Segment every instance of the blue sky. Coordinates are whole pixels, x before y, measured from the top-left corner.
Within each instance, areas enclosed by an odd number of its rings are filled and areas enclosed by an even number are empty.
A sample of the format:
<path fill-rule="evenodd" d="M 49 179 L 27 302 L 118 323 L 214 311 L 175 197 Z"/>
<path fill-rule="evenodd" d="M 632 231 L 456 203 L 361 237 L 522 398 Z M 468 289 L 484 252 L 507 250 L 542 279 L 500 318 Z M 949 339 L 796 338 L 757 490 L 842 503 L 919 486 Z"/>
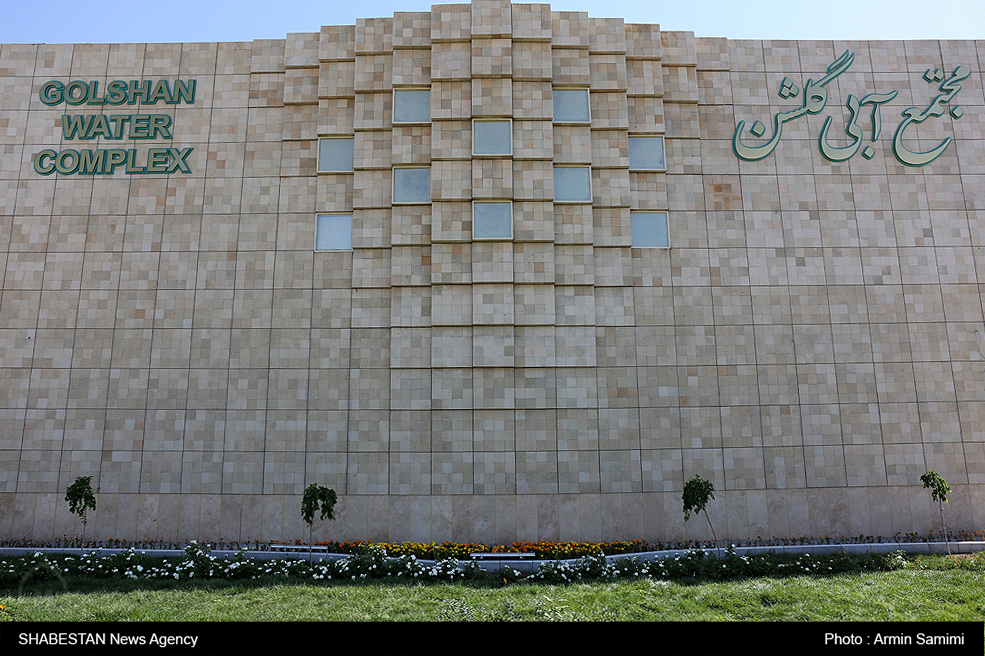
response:
<path fill-rule="evenodd" d="M 247 41 L 257 38 L 281 38 L 289 32 L 317 32 L 321 25 L 354 24 L 357 18 L 393 15 L 394 11 L 424 11 L 439 3 L 426 0 L 363 0 L 352 2 L 295 0 L 261 1 L 166 0 L 145 3 L 117 0 L 4 0 L 0 7 L 0 43 L 77 43 Z M 663 30 L 690 30 L 698 36 L 763 39 L 985 39 L 985 1 L 981 0 L 830 0 L 800 1 L 754 0 L 563 0 L 550 3 L 555 11 L 585 11 L 594 17 L 623 17 L 627 22 L 660 24 Z"/>

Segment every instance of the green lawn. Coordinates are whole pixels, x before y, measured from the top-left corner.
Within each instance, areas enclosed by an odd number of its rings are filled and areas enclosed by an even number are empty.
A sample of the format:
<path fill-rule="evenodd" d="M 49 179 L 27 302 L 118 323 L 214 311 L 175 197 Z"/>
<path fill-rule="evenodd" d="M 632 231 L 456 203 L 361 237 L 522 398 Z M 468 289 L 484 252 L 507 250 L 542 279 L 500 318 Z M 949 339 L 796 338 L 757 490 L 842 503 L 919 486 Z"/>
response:
<path fill-rule="evenodd" d="M 941 557 L 924 557 L 897 571 L 751 578 L 722 582 L 668 582 L 649 579 L 553 585 L 520 582 L 504 586 L 437 583 L 411 584 L 383 581 L 283 584 L 269 579 L 249 582 L 185 581 L 181 582 L 65 579 L 65 586 L 40 589 L 22 595 L 0 590 L 0 619 L 7 621 L 494 621 L 777 621 L 981 621 L 985 616 L 985 572 L 980 568 L 954 568 Z"/>

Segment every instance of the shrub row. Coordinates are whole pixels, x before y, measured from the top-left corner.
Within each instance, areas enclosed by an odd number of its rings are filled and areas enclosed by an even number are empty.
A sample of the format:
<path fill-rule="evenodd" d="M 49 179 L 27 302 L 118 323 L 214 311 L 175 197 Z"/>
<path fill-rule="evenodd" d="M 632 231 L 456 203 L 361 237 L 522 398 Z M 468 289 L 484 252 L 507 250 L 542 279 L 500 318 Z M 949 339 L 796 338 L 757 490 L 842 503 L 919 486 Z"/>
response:
<path fill-rule="evenodd" d="M 476 562 L 448 557 L 425 563 L 412 553 L 390 558 L 380 546 L 364 547 L 348 558 L 331 560 L 326 558 L 311 562 L 300 558 L 265 560 L 249 558 L 242 552 L 233 558 L 217 558 L 208 546 L 191 542 L 179 558 L 154 558 L 132 549 L 106 556 L 94 551 L 80 557 L 37 553 L 31 556 L 0 560 L 0 588 L 10 589 L 75 578 L 163 581 L 222 580 L 277 580 L 299 582 L 349 582 L 370 579 L 390 579 L 429 582 L 468 581 L 480 583 L 513 583 L 524 578 L 520 573 L 508 567 L 494 574 L 487 573 Z M 685 580 L 721 580 L 765 576 L 831 575 L 848 572 L 889 571 L 907 566 L 907 556 L 901 552 L 886 554 L 859 554 L 839 553 L 821 556 L 786 554 L 737 555 L 732 549 L 719 554 L 698 549 L 662 559 L 631 557 L 608 559 L 599 551 L 574 560 L 545 562 L 526 581 L 562 584 L 586 581 L 647 578 L 666 581 Z M 977 556 L 954 565 L 985 572 L 985 557 Z"/>

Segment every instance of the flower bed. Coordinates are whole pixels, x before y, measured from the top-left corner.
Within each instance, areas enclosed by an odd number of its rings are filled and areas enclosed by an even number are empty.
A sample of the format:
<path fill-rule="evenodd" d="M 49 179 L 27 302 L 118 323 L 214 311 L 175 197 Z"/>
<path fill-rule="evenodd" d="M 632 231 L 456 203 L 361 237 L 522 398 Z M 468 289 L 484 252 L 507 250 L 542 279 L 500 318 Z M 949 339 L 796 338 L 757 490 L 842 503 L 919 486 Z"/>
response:
<path fill-rule="evenodd" d="M 648 578 L 654 580 L 724 580 L 756 576 L 832 575 L 845 572 L 884 571 L 899 569 L 907 565 L 907 556 L 901 552 L 885 554 L 862 554 L 840 553 L 818 556 L 784 553 L 738 556 L 731 547 L 719 555 L 699 549 L 683 552 L 661 559 L 648 559 L 631 556 L 612 558 L 597 552 L 572 560 L 548 560 L 526 577 L 508 566 L 499 571 L 487 572 L 475 561 L 446 557 L 425 561 L 410 553 L 390 558 L 379 545 L 359 548 L 357 553 L 345 558 L 320 557 L 310 562 L 304 558 L 264 559 L 248 558 L 243 551 L 232 558 L 216 557 L 208 546 L 193 541 L 187 545 L 182 556 L 177 558 L 154 558 L 132 549 L 105 556 L 97 551 L 80 556 L 36 553 L 30 556 L 0 560 L 0 588 L 21 588 L 58 580 L 124 579 L 173 582 L 203 580 L 276 580 L 300 582 L 350 582 L 371 579 L 383 579 L 428 582 L 469 581 L 482 584 L 496 583 L 503 584 L 525 580 L 532 583 L 566 584 L 587 581 Z M 959 566 L 985 571 L 985 555 L 978 554 Z"/>

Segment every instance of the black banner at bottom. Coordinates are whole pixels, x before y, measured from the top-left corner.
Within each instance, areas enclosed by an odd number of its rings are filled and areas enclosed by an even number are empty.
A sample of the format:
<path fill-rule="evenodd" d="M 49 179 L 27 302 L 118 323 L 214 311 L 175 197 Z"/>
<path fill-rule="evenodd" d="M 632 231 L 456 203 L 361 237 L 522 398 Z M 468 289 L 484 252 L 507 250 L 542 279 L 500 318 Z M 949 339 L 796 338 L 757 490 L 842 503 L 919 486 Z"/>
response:
<path fill-rule="evenodd" d="M 200 656 L 332 656 L 445 655 L 479 655 L 535 654 L 539 656 L 619 656 L 624 655 L 697 656 L 749 655 L 768 656 L 876 654 L 880 655 L 981 656 L 985 647 L 985 622 L 923 622 L 697 623 L 386 623 L 192 623 L 186 622 L 164 623 L 36 623 L 15 622 L 0 624 L 0 652 L 3 656 L 160 655 L 194 654 Z"/>

